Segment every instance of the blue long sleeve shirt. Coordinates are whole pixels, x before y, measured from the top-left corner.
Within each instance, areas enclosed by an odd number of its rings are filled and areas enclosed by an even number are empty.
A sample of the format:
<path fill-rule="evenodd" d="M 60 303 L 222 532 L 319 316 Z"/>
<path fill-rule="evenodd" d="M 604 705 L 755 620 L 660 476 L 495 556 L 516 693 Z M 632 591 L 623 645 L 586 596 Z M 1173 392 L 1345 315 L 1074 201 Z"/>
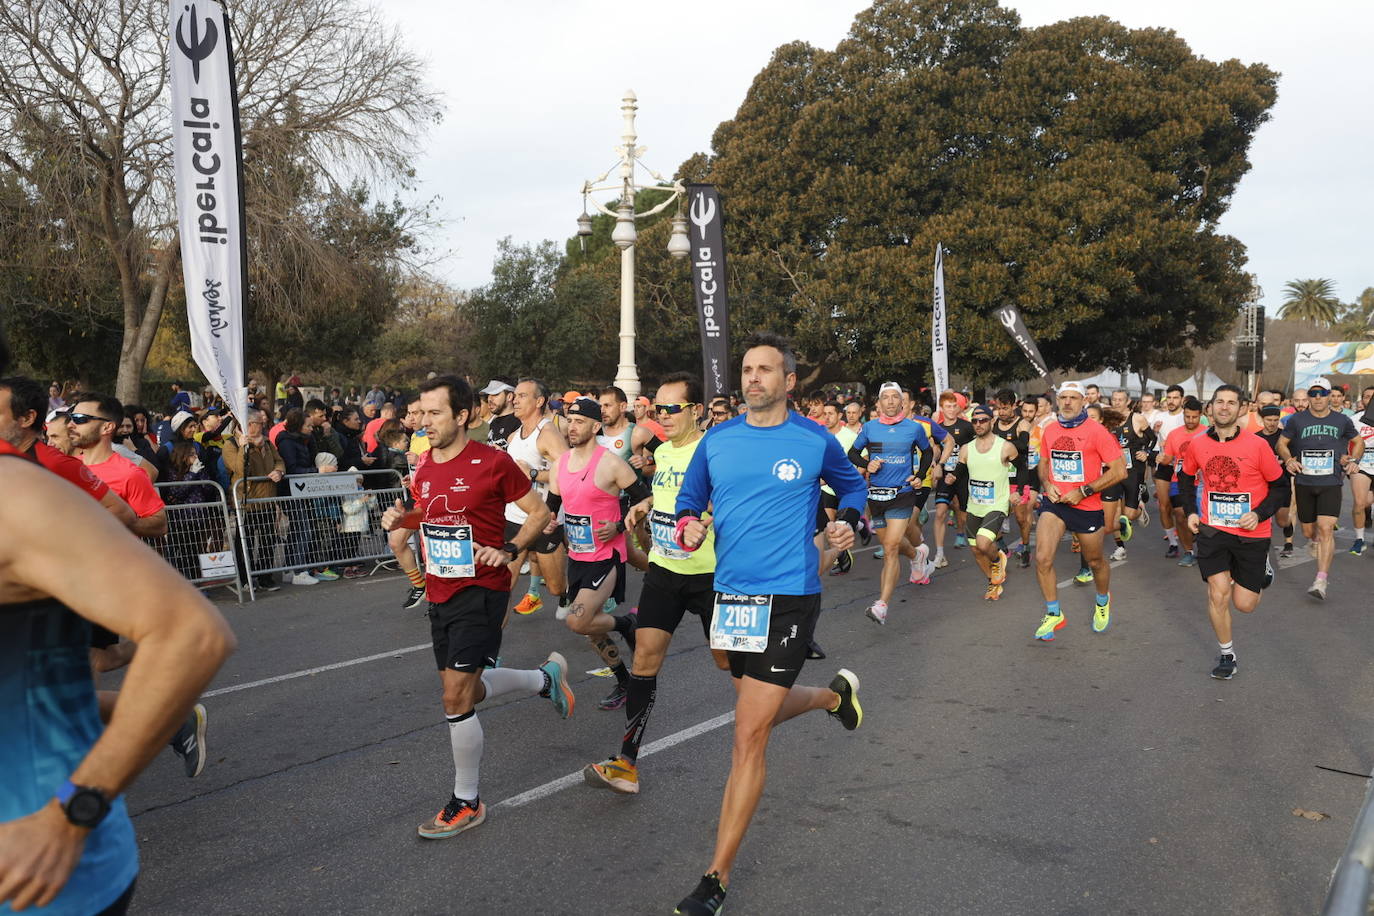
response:
<path fill-rule="evenodd" d="M 700 515 L 712 505 L 716 555 L 715 588 L 721 592 L 752 595 L 813 595 L 821 591 L 814 534 L 822 479 L 837 493 L 840 509 L 863 511 L 867 487 L 836 438 L 814 422 L 792 412 L 782 425 L 767 427 L 750 426 L 744 416 L 708 430 L 686 471 L 676 506 L 678 515 Z"/>

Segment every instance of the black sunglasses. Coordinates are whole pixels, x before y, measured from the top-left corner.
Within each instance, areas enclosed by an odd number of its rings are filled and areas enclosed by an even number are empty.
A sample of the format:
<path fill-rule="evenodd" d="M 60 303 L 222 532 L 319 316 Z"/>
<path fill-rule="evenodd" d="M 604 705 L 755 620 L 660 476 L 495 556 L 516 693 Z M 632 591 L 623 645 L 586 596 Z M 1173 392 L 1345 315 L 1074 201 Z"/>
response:
<path fill-rule="evenodd" d="M 72 413 L 67 415 L 70 423 L 80 425 L 94 421 L 107 422 L 116 422 L 104 417 L 96 415 L 90 415 L 79 413 Z"/>

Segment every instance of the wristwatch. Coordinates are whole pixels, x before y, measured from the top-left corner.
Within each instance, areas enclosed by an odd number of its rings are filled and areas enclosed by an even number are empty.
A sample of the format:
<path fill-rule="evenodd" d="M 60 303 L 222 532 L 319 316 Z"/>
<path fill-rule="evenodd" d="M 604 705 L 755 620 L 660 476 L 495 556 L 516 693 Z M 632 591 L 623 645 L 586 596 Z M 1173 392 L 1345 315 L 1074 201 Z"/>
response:
<path fill-rule="evenodd" d="M 86 786 L 76 786 L 68 779 L 59 789 L 56 796 L 69 822 L 76 826 L 93 829 L 99 825 L 108 813 L 111 807 L 110 801 L 100 789 Z"/>
<path fill-rule="evenodd" d="M 1089 497 L 1095 493 L 1095 490 L 1091 484 L 1083 484 L 1080 488 L 1085 498 Z"/>
<path fill-rule="evenodd" d="M 537 477 L 540 472 L 536 469 L 531 469 L 529 473 L 529 477 L 531 482 L 537 482 Z"/>
<path fill-rule="evenodd" d="M 507 541 L 500 550 L 509 554 L 512 560 L 519 556 L 521 549 L 513 542 Z"/>

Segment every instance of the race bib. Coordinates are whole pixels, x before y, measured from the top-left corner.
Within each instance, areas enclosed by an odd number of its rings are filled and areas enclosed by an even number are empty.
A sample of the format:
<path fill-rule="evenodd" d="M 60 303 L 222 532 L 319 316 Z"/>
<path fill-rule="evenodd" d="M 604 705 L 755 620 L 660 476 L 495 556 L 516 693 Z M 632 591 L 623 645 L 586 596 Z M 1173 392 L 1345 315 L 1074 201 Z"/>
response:
<path fill-rule="evenodd" d="M 654 551 L 660 556 L 666 559 L 677 560 L 685 560 L 691 558 L 691 553 L 679 547 L 675 539 L 676 529 L 676 518 L 669 513 L 658 510 L 652 510 L 650 514 L 650 531 Z"/>
<path fill-rule="evenodd" d="M 1085 476 L 1083 455 L 1081 451 L 1052 449 L 1050 454 L 1051 460 L 1051 469 L 1055 481 L 1059 483 L 1076 483 L 1081 484 L 1086 482 Z"/>
<path fill-rule="evenodd" d="M 1302 473 L 1311 476 L 1332 475 L 1335 471 L 1335 458 L 1333 450 L 1302 450 L 1301 455 Z"/>
<path fill-rule="evenodd" d="M 1125 460 L 1125 469 L 1129 471 L 1133 466 L 1133 453 L 1128 449 L 1123 447 L 1122 453 Z"/>
<path fill-rule="evenodd" d="M 1038 449 L 1033 449 L 1027 458 L 1027 466 L 1028 470 L 1032 470 L 1037 469 L 1040 462 L 1040 453 Z"/>
<path fill-rule="evenodd" d="M 1365 452 L 1363 453 L 1358 466 L 1360 470 L 1370 474 L 1374 474 L 1374 444 L 1367 443 Z"/>
<path fill-rule="evenodd" d="M 426 574 L 442 578 L 470 578 L 476 575 L 471 526 L 443 525 L 421 523 L 421 534 L 426 562 Z"/>
<path fill-rule="evenodd" d="M 1238 528 L 1241 517 L 1251 511 L 1250 493 L 1208 492 L 1207 497 L 1207 512 L 1208 522 L 1211 526 Z"/>
<path fill-rule="evenodd" d="M 970 502 L 985 504 L 990 504 L 994 500 L 995 490 L 994 482 L 984 480 L 970 479 L 969 486 Z"/>
<path fill-rule="evenodd" d="M 944 464 L 944 469 L 949 473 L 953 473 L 957 470 L 959 450 L 957 448 L 952 451 L 949 459 Z"/>
<path fill-rule="evenodd" d="M 760 653 L 766 650 L 771 615 L 772 595 L 754 596 L 716 593 L 713 616 L 710 631 L 710 647 L 718 650 Z"/>
<path fill-rule="evenodd" d="M 870 487 L 868 491 L 868 499 L 872 501 L 879 502 L 889 501 L 895 498 L 899 489 L 895 487 Z"/>
<path fill-rule="evenodd" d="M 565 514 L 564 524 L 568 548 L 571 553 L 579 553 L 586 554 L 595 552 L 596 548 L 592 523 L 590 516 Z"/>

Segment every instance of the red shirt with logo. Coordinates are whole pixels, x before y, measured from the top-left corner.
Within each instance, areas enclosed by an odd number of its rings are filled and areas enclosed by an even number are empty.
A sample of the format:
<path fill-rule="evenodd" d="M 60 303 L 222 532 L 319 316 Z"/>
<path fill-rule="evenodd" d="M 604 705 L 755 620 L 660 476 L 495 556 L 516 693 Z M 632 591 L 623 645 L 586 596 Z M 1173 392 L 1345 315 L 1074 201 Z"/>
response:
<path fill-rule="evenodd" d="M 138 466 L 117 454 L 113 454 L 110 458 L 97 464 L 86 464 L 87 469 L 103 481 L 130 506 L 139 518 L 147 518 L 164 509 L 165 505 L 145 472 Z"/>
<path fill-rule="evenodd" d="M 423 551 L 427 596 L 431 602 L 442 603 L 466 588 L 477 586 L 508 593 L 511 585 L 508 567 L 479 565 L 472 556 L 474 546 L 501 547 L 505 542 L 505 504 L 518 501 L 531 489 L 531 482 L 507 453 L 484 443 L 469 441 L 458 455 L 444 462 L 435 461 L 433 450 L 422 453 L 412 477 L 412 491 L 421 515 L 419 530 Z"/>
<path fill-rule="evenodd" d="M 1098 479 L 1107 465 L 1121 457 L 1121 444 L 1102 424 L 1089 417 L 1073 428 L 1065 428 L 1057 418 L 1044 427 L 1040 443 L 1041 463 L 1046 467 L 1049 479 L 1064 493 Z M 1100 510 L 1102 506 L 1101 493 L 1094 493 L 1074 504 L 1074 508 L 1086 511 Z"/>
<path fill-rule="evenodd" d="M 86 492 L 97 500 L 101 500 L 110 489 L 109 485 L 98 477 L 78 458 L 68 455 L 53 447 L 41 442 L 35 442 L 28 451 L 28 455 L 37 463 Z"/>
<path fill-rule="evenodd" d="M 1181 426 L 1170 432 L 1165 441 L 1161 454 L 1168 455 L 1172 462 L 1172 468 L 1176 474 L 1183 466 L 1183 460 L 1189 448 L 1189 443 L 1197 437 L 1206 434 L 1207 428 L 1200 425 L 1190 431 L 1186 426 Z"/>
<path fill-rule="evenodd" d="M 1265 441 L 1251 432 L 1243 431 L 1225 442 L 1219 441 L 1211 431 L 1193 437 L 1184 451 L 1182 473 L 1196 477 L 1199 504 L 1197 508 L 1202 523 L 1236 536 L 1268 540 L 1271 536 L 1271 522 L 1266 518 L 1250 532 L 1237 525 L 1241 516 L 1256 509 L 1268 495 L 1270 483 L 1282 477 L 1282 470 L 1274 453 Z"/>

